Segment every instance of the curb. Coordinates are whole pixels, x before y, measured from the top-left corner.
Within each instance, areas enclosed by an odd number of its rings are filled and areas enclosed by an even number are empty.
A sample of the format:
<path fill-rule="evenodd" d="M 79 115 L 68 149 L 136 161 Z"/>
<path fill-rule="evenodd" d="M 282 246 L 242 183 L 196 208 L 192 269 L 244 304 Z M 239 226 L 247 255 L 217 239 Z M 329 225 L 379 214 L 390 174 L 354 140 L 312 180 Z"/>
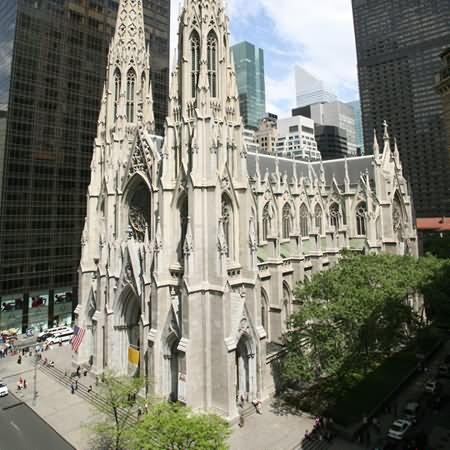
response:
<path fill-rule="evenodd" d="M 15 394 L 11 393 L 9 394 L 13 396 L 18 400 L 18 404 L 23 405 L 29 409 L 37 416 L 40 421 L 44 423 L 52 430 L 64 441 L 65 441 L 68 446 L 74 450 L 78 450 L 72 444 L 48 422 L 31 406 L 26 402 L 25 401 L 21 401 Z M 18 405 L 13 405 L 16 406 Z"/>

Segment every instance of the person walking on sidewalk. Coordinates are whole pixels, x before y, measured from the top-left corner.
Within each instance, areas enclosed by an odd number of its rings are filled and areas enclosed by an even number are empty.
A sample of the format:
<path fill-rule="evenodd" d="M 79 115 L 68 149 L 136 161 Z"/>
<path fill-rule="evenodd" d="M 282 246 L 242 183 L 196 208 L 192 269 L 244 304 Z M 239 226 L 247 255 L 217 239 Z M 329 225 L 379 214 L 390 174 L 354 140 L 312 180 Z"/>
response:
<path fill-rule="evenodd" d="M 71 390 L 71 394 L 74 394 L 75 392 L 75 386 L 73 382 L 72 382 L 70 386 Z"/>

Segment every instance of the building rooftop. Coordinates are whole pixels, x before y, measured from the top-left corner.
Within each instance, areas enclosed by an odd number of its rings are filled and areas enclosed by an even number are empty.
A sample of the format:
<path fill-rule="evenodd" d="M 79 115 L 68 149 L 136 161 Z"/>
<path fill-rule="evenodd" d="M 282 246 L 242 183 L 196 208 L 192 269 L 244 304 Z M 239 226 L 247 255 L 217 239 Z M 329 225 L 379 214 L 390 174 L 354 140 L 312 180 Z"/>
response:
<path fill-rule="evenodd" d="M 432 217 L 430 218 L 416 218 L 416 226 L 418 230 L 427 231 L 450 231 L 450 217 Z"/>

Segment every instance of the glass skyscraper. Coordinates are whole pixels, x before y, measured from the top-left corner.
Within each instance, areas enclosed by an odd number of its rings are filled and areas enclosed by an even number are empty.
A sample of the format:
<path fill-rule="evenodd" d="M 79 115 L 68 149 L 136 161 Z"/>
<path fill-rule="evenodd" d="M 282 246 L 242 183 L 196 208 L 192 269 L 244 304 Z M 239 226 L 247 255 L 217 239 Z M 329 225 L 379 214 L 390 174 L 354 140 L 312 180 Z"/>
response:
<path fill-rule="evenodd" d="M 294 70 L 295 74 L 296 96 L 296 107 L 302 107 L 317 103 L 323 103 L 334 102 L 338 100 L 334 90 L 323 81 L 316 77 L 300 66 L 295 66 Z"/>
<path fill-rule="evenodd" d="M 362 121 L 361 109 L 361 105 L 360 100 L 355 100 L 346 104 L 351 107 L 354 113 L 355 120 L 356 140 L 356 145 L 359 150 L 359 153 L 364 153 L 364 139 Z"/>
<path fill-rule="evenodd" d="M 435 86 L 435 75 L 440 70 L 440 53 L 450 45 L 450 0 L 409 1 L 401 0 L 353 0 L 353 7 L 357 52 L 361 103 L 366 151 L 372 152 L 373 128 L 379 129 L 385 119 L 390 126 L 390 134 L 397 139 L 406 176 L 412 187 L 414 203 L 418 217 L 437 217 L 450 215 L 450 192 L 449 161 L 446 136 L 442 114 L 443 110 L 441 100 Z"/>
<path fill-rule="evenodd" d="M 259 122 L 265 115 L 266 102 L 265 93 L 264 58 L 264 53 L 262 49 L 256 48 L 253 44 L 244 41 L 233 46 L 232 49 L 234 59 L 238 89 L 240 104 L 240 111 L 244 121 L 244 127 L 257 130 Z"/>
<path fill-rule="evenodd" d="M 106 55 L 115 24 L 118 0 L 3 0 L 0 4 L 0 169 L 1 194 L 0 213 L 0 330 L 16 327 L 20 330 L 45 328 L 49 324 L 71 322 L 72 313 L 77 301 L 77 271 L 80 259 L 80 239 L 85 215 L 87 187 L 90 179 L 90 167 L 106 67 Z M 169 64 L 170 0 L 144 0 L 144 17 L 147 39 L 150 46 L 155 115 L 157 130 L 161 134 L 167 107 Z"/>

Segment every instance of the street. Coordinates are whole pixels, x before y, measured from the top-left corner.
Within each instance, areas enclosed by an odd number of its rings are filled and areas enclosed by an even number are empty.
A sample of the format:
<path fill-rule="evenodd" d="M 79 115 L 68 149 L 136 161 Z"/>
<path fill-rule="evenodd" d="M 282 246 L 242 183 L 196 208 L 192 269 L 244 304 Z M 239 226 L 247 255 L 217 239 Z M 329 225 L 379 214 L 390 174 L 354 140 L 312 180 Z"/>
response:
<path fill-rule="evenodd" d="M 0 450 L 70 450 L 74 449 L 29 407 L 13 394 L 8 395 L 0 398 Z"/>

